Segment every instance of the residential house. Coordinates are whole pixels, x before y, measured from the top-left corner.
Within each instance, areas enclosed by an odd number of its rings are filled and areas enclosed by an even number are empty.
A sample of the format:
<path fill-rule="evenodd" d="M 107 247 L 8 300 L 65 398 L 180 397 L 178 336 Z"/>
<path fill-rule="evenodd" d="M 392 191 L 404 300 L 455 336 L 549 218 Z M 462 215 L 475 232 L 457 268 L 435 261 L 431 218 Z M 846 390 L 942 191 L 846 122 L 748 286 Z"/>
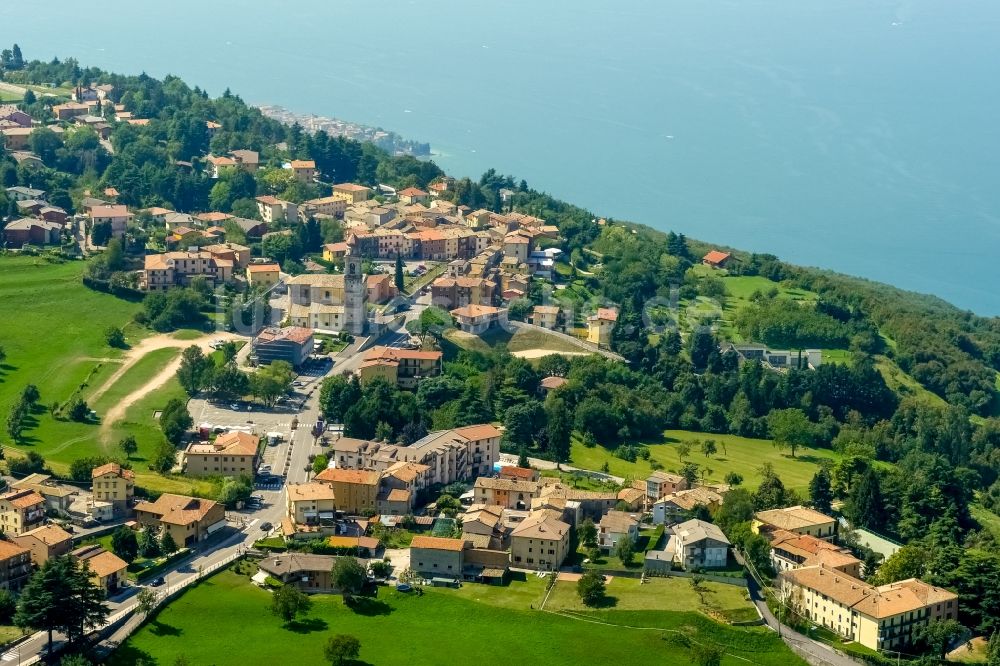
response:
<path fill-rule="evenodd" d="M 336 511 L 352 515 L 359 515 L 363 512 L 376 510 L 380 481 L 380 472 L 368 470 L 333 468 L 327 468 L 314 477 L 314 481 L 328 485 L 333 491 L 336 501 Z"/>
<path fill-rule="evenodd" d="M 783 530 L 797 534 L 805 534 L 824 539 L 835 539 L 837 535 L 837 523 L 836 519 L 814 510 L 800 505 L 791 507 L 764 511 L 756 513 L 751 524 L 751 528 L 754 533 L 767 533 L 776 530 Z"/>
<path fill-rule="evenodd" d="M 327 216 L 333 218 L 343 218 L 348 205 L 348 200 L 341 196 L 329 196 L 308 200 L 302 203 L 299 209 L 299 217 L 304 221 L 310 217 Z"/>
<path fill-rule="evenodd" d="M 538 470 L 517 466 L 505 465 L 500 468 L 497 478 L 519 481 L 537 482 L 540 477 Z"/>
<path fill-rule="evenodd" d="M 89 212 L 90 224 L 91 230 L 95 225 L 105 223 L 110 224 L 112 233 L 112 237 L 117 238 L 124 236 L 128 223 L 131 218 L 126 205 L 99 205 L 91 208 Z"/>
<path fill-rule="evenodd" d="M 262 329 L 252 341 L 252 353 L 259 364 L 267 364 L 279 360 L 288 362 L 294 367 L 299 367 L 305 363 L 314 349 L 313 329 L 295 326 L 281 328 L 271 327 Z"/>
<path fill-rule="evenodd" d="M 147 291 L 165 291 L 175 286 L 188 286 L 194 277 L 205 277 L 212 286 L 230 282 L 232 278 L 234 265 L 231 260 L 221 259 L 206 251 L 175 251 L 161 254 L 145 255 L 144 260 L 144 267 L 139 280 L 140 289 Z"/>
<path fill-rule="evenodd" d="M 382 304 L 387 302 L 396 296 L 398 292 L 394 283 L 393 277 L 387 274 L 375 274 L 367 276 L 366 280 L 367 298 L 369 303 Z"/>
<path fill-rule="evenodd" d="M 229 155 L 234 161 L 236 166 L 242 170 L 252 173 L 258 169 L 259 163 L 259 153 L 255 151 L 243 149 L 229 151 Z"/>
<path fill-rule="evenodd" d="M 316 179 L 317 171 L 315 161 L 311 160 L 293 160 L 283 165 L 285 169 L 290 169 L 295 179 L 300 182 L 305 183 L 311 183 Z"/>
<path fill-rule="evenodd" d="M 292 223 L 298 221 L 298 206 L 294 203 L 282 200 L 270 195 L 256 197 L 256 202 L 259 214 L 261 218 L 266 224 L 271 225 L 280 222 Z"/>
<path fill-rule="evenodd" d="M 568 506 L 571 502 L 577 506 L 572 513 L 582 518 L 587 516 L 596 522 L 609 511 L 613 509 L 618 503 L 617 493 L 613 491 L 605 492 L 575 489 L 562 483 L 556 478 L 542 477 L 538 500 L 533 500 L 533 505 L 544 506 L 548 504 Z"/>
<path fill-rule="evenodd" d="M 35 128 L 31 127 L 5 127 L 0 130 L 0 134 L 3 138 L 3 146 L 6 150 L 13 151 L 18 151 L 27 150 L 30 145 L 30 138 Z"/>
<path fill-rule="evenodd" d="M 781 529 L 770 534 L 771 548 L 770 553 L 772 565 L 777 572 L 786 571 L 803 567 L 822 565 L 831 570 L 837 570 L 859 579 L 862 573 L 862 562 L 852 554 L 850 550 L 827 541 L 807 534 L 795 534 Z"/>
<path fill-rule="evenodd" d="M 352 204 L 365 201 L 369 198 L 372 190 L 369 188 L 361 185 L 350 183 L 338 184 L 333 186 L 333 197 L 340 198 L 348 203 Z"/>
<path fill-rule="evenodd" d="M 220 476 L 253 476 L 255 470 L 260 441 L 259 437 L 239 431 L 233 431 L 219 435 L 213 442 L 193 442 L 187 448 L 184 455 L 185 473 L 193 477 Z"/>
<path fill-rule="evenodd" d="M 411 513 L 418 493 L 427 486 L 427 477 L 431 467 L 419 463 L 399 461 L 386 468 L 381 477 L 379 495 L 377 499 L 379 513 L 383 515 L 398 515 Z"/>
<path fill-rule="evenodd" d="M 600 547 L 611 551 L 625 538 L 635 544 L 639 535 L 639 520 L 635 515 L 612 509 L 602 516 L 598 524 L 598 537 Z"/>
<path fill-rule="evenodd" d="M 924 627 L 935 622 L 958 619 L 958 596 L 954 593 L 913 578 L 876 587 L 837 570 L 818 565 L 785 571 L 779 574 L 780 595 L 807 620 L 873 650 L 882 651 L 889 650 L 904 651 L 914 644 Z"/>
<path fill-rule="evenodd" d="M 157 530 L 164 530 L 170 532 L 175 542 L 181 546 L 190 546 L 206 538 L 226 525 L 224 506 L 211 500 L 164 493 L 154 502 L 140 502 L 135 507 L 137 522 L 143 526 Z"/>
<path fill-rule="evenodd" d="M 617 492 L 618 505 L 624 504 L 627 508 L 627 512 L 635 512 L 642 511 L 646 505 L 646 497 L 644 491 L 634 487 L 625 487 Z"/>
<path fill-rule="evenodd" d="M 28 489 L 14 490 L 0 495 L 0 531 L 9 536 L 18 536 L 43 524 L 46 518 L 45 499 L 35 491 Z"/>
<path fill-rule="evenodd" d="M 560 309 L 558 306 L 535 305 L 532 311 L 531 323 L 537 326 L 551 330 L 555 330 L 559 327 Z"/>
<path fill-rule="evenodd" d="M 702 260 L 703 265 L 718 269 L 726 267 L 732 258 L 730 253 L 728 253 L 716 250 L 712 250 L 705 255 Z"/>
<path fill-rule="evenodd" d="M 69 219 L 69 214 L 63 209 L 59 207 L 49 205 L 45 205 L 39 209 L 36 215 L 46 221 L 56 223 L 64 227 Z"/>
<path fill-rule="evenodd" d="M 463 570 L 463 553 L 467 542 L 462 539 L 443 538 L 419 535 L 412 538 L 410 549 L 410 569 L 428 578 L 443 577 L 454 579 L 461 579 Z"/>
<path fill-rule="evenodd" d="M 431 285 L 431 301 L 433 305 L 450 310 L 470 305 L 485 306 L 491 306 L 494 301 L 495 283 L 487 279 L 472 277 L 454 277 L 442 276 L 433 281 Z"/>
<path fill-rule="evenodd" d="M 61 527 L 53 523 L 40 526 L 16 536 L 12 537 L 14 542 L 20 546 L 29 550 L 31 562 L 38 567 L 44 564 L 48 559 L 68 554 L 72 549 L 73 544 L 72 535 Z"/>
<path fill-rule="evenodd" d="M 32 123 L 32 117 L 28 114 L 20 110 L 16 105 L 10 104 L 4 104 L 0 106 L 0 121 L 4 121 L 20 127 L 31 127 Z"/>
<path fill-rule="evenodd" d="M 397 192 L 397 196 L 399 197 L 400 201 L 406 204 L 424 204 L 429 198 L 429 193 L 414 187 L 409 187 Z"/>
<path fill-rule="evenodd" d="M 13 593 L 19 592 L 29 580 L 32 571 L 31 551 L 27 548 L 12 542 L 0 540 L 0 589 Z"/>
<path fill-rule="evenodd" d="M 487 536 L 491 540 L 499 535 L 502 529 L 501 519 L 505 508 L 499 505 L 477 503 L 469 506 L 462 518 L 463 539 L 475 541 L 477 537 Z"/>
<path fill-rule="evenodd" d="M 90 113 L 90 105 L 74 102 L 70 102 L 53 106 L 51 110 L 56 119 L 60 121 L 67 121 L 72 119 L 77 116 L 82 116 Z"/>
<path fill-rule="evenodd" d="M 68 513 L 73 499 L 79 492 L 77 488 L 60 483 L 52 479 L 50 475 L 37 473 L 33 473 L 22 479 L 14 481 L 10 484 L 12 489 L 23 490 L 33 490 L 42 496 L 45 500 L 47 510 L 60 514 Z"/>
<path fill-rule="evenodd" d="M 688 488 L 688 484 L 685 478 L 682 476 L 657 470 L 653 472 L 645 481 L 647 497 L 652 503 L 666 496 Z"/>
<path fill-rule="evenodd" d="M 773 350 L 764 345 L 749 343 L 751 344 L 731 344 L 722 346 L 723 353 L 730 350 L 736 353 L 741 364 L 747 361 L 753 361 L 758 362 L 768 368 L 778 370 L 785 370 L 793 368 L 814 370 L 822 364 L 823 354 L 822 350 L 816 349 L 786 350 Z"/>
<path fill-rule="evenodd" d="M 478 477 L 474 483 L 474 503 L 490 506 L 498 506 L 513 510 L 527 510 L 531 508 L 531 501 L 540 496 L 541 484 L 535 481 L 521 480 L 514 480 L 506 478 Z"/>
<path fill-rule="evenodd" d="M 450 313 L 455 319 L 460 330 L 477 335 L 481 335 L 491 328 L 497 325 L 506 318 L 507 309 L 474 304 L 470 304 L 450 311 Z"/>
<path fill-rule="evenodd" d="M 332 528 L 336 517 L 337 507 L 335 491 L 331 484 L 317 481 L 301 484 L 289 484 L 287 488 L 286 511 L 288 519 L 292 522 L 298 531 L 310 528 Z"/>
<path fill-rule="evenodd" d="M 14 201 L 37 200 L 45 200 L 46 191 L 22 186 L 14 186 L 6 188 L 7 196 Z"/>
<path fill-rule="evenodd" d="M 231 261 L 234 267 L 245 268 L 249 265 L 251 254 L 251 249 L 247 246 L 231 242 L 227 242 L 203 246 L 200 250 L 210 253 L 215 259 Z"/>
<path fill-rule="evenodd" d="M 563 377 L 555 376 L 550 376 L 542 379 L 539 384 L 539 388 L 542 393 L 546 394 L 567 384 L 568 380 Z"/>
<path fill-rule="evenodd" d="M 503 242 L 503 248 L 505 257 L 513 258 L 519 263 L 526 263 L 533 243 L 532 239 L 520 233 L 515 232 L 505 236 Z"/>
<path fill-rule="evenodd" d="M 268 232 L 268 226 L 266 222 L 242 218 L 232 218 L 232 223 L 239 227 L 248 238 L 258 239 L 263 237 Z"/>
<path fill-rule="evenodd" d="M 336 243 L 326 244 L 323 247 L 323 260 L 330 262 L 342 258 L 348 254 L 350 250 L 350 246 L 345 242 L 340 242 Z"/>
<path fill-rule="evenodd" d="M 217 225 L 222 224 L 232 219 L 232 220 L 239 219 L 230 214 L 217 211 L 210 211 L 196 214 L 193 218 L 204 225 Z"/>
<path fill-rule="evenodd" d="M 122 468 L 120 464 L 112 462 L 94 468 L 91 473 L 92 477 L 92 493 L 95 502 L 106 502 L 112 505 L 113 514 L 117 516 L 126 514 L 133 500 L 135 475 L 131 469 Z"/>
<path fill-rule="evenodd" d="M 718 526 L 698 519 L 692 519 L 675 526 L 668 541 L 667 552 L 674 552 L 674 560 L 682 565 L 685 569 L 722 568 L 727 566 L 730 542 Z"/>
<path fill-rule="evenodd" d="M 91 582 L 104 592 L 105 596 L 109 596 L 115 593 L 126 584 L 126 575 L 128 563 L 113 553 L 106 550 L 103 546 L 97 544 L 80 547 L 70 554 L 89 570 Z"/>
<path fill-rule="evenodd" d="M 588 317 L 587 322 L 587 341 L 600 346 L 607 346 L 610 344 L 612 331 L 617 321 L 618 313 L 617 309 L 613 308 L 599 308 L 595 314 Z"/>
<path fill-rule="evenodd" d="M 545 571 L 558 571 L 569 552 L 570 534 L 571 526 L 561 520 L 561 513 L 550 509 L 543 509 L 533 512 L 514 527 L 510 534 L 510 560 L 513 567 Z"/>
<path fill-rule="evenodd" d="M 330 593 L 338 591 L 332 579 L 332 569 L 338 558 L 334 556 L 292 552 L 289 553 L 273 553 L 258 562 L 259 569 L 267 575 L 293 586 L 306 593 Z"/>
<path fill-rule="evenodd" d="M 276 263 L 262 263 L 258 264 L 251 264 L 246 267 L 247 282 L 250 287 L 260 287 L 266 289 L 276 285 L 280 280 L 280 266 Z"/>
<path fill-rule="evenodd" d="M 4 225 L 3 236 L 6 246 L 10 248 L 20 248 L 26 245 L 45 245 L 56 244 L 60 242 L 63 225 L 56 222 L 51 222 L 43 219 L 29 218 L 21 218 Z"/>
<path fill-rule="evenodd" d="M 723 494 L 712 488 L 704 486 L 700 486 L 690 489 L 679 490 L 653 502 L 652 507 L 653 524 L 672 524 L 686 520 L 699 505 L 704 506 L 711 511 L 716 510 L 723 502 Z"/>
<path fill-rule="evenodd" d="M 439 375 L 441 371 L 443 354 L 439 351 L 412 350 L 381 346 L 375 346 L 367 351 L 358 369 L 358 375 L 363 384 L 377 377 L 381 377 L 404 388 L 415 389 L 420 379 Z"/>

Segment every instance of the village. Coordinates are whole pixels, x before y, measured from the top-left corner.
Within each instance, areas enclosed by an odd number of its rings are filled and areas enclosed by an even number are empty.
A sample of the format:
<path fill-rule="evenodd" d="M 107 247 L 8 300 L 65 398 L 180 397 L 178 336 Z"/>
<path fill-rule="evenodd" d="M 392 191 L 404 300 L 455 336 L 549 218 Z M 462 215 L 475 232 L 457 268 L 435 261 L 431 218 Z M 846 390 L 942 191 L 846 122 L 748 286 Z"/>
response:
<path fill-rule="evenodd" d="M 592 356 L 622 367 L 631 361 L 613 349 L 623 309 L 605 297 L 559 298 L 594 276 L 605 258 L 593 250 L 587 261 L 570 261 L 559 226 L 517 209 L 515 189 L 499 189 L 499 211 L 455 203 L 456 179 L 441 175 L 422 187 L 326 181 L 314 160 L 294 158 L 274 145 L 267 152 L 242 147 L 207 153 L 173 165 L 223 185 L 267 175 L 310 198 L 259 194 L 211 211 L 177 211 L 164 206 L 129 206 L 129 195 L 112 186 L 85 191 L 75 206 L 66 194 L 21 184 L 4 187 L 11 206 L 3 231 L 3 249 L 27 255 L 59 249 L 68 257 L 104 258 L 128 248 L 114 277 L 83 275 L 84 285 L 138 302 L 193 290 L 204 298 L 207 326 L 167 345 L 238 373 L 246 386 L 266 375 L 275 388 L 229 392 L 206 381 L 185 389 L 185 424 L 161 472 L 170 487 L 141 488 L 130 459 L 93 465 L 88 480 L 72 483 L 44 472 L 10 476 L 0 500 L 0 590 L 21 593 L 35 572 L 63 555 L 81 563 L 115 615 L 94 636 L 97 653 L 107 657 L 141 628 L 151 613 L 220 571 L 240 573 L 239 586 L 277 598 L 292 594 L 370 598 L 462 594 L 478 585 L 514 599 L 532 578 L 545 588 L 528 609 L 543 611 L 552 596 L 575 614 L 612 606 L 618 593 L 644 609 L 672 610 L 665 586 L 694 590 L 700 601 L 691 608 L 728 628 L 761 627 L 793 633 L 788 645 L 802 658 L 842 666 L 855 654 L 899 654 L 924 639 L 929 626 L 959 620 L 959 594 L 914 576 L 882 584 L 875 567 L 898 553 L 901 545 L 848 522 L 839 501 L 825 513 L 802 503 L 757 511 L 748 506 L 742 479 L 760 471 L 745 465 L 713 480 L 678 454 L 679 470 L 651 460 L 642 475 L 612 473 L 611 466 L 532 456 L 511 446 L 509 427 L 491 416 L 444 428 L 425 417 L 416 436 L 380 420 L 374 437 L 351 436 L 346 418 L 331 419 L 323 390 L 339 381 L 357 393 L 382 389 L 416 397 L 427 383 L 447 379 L 446 365 L 523 336 L 528 345 L 511 353 L 538 374 L 525 395 L 540 403 L 568 392 L 569 359 Z M 39 122 L 14 105 L 0 105 L 3 147 L 24 172 L 48 167 L 38 135 L 68 138 L 85 127 L 110 154 L 114 128 L 149 126 L 120 102 L 111 84 L 75 87 L 71 101 L 52 105 L 53 122 Z M 712 354 L 734 372 L 747 364 L 778 376 L 819 369 L 838 356 L 816 347 L 765 344 L 739 335 L 721 316 L 710 322 Z M 729 251 L 711 248 L 692 257 L 693 270 L 708 283 L 726 277 L 739 260 Z M 236 488 L 232 501 L 179 491 L 188 480 Z M 42 659 L 49 637 L 41 632 L 19 638 L 16 655 Z M 717 517 L 734 511 L 751 534 L 726 534 Z M 675 339 L 690 339 L 703 319 L 689 313 Z M 264 313 L 248 322 L 233 314 L 233 306 L 251 303 Z M 353 567 L 364 582 L 347 586 L 342 569 Z M 705 602 L 705 590 L 729 600 L 731 608 Z M 208 119 L 203 129 L 209 139 L 225 127 Z M 687 299 L 690 310 L 711 299 L 696 293 Z M 170 372 L 145 387 L 154 392 L 177 372 Z M 612 456 L 636 465 L 636 454 L 616 450 Z M 573 446 L 594 436 L 574 433 Z M 860 558 L 859 540 L 874 559 Z M 709 462 L 716 444 L 700 450 Z M 755 558 L 746 543 L 765 549 Z M 143 361 L 134 355 L 122 370 Z M 615 223 L 594 219 L 599 229 Z"/>

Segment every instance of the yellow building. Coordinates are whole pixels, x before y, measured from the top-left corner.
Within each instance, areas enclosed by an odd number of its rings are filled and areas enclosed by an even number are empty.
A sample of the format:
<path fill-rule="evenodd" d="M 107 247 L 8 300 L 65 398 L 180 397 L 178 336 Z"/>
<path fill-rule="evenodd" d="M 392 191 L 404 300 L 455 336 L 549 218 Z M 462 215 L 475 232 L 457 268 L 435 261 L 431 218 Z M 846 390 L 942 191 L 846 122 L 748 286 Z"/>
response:
<path fill-rule="evenodd" d="M 334 490 L 328 483 L 312 482 L 301 484 L 291 484 L 287 486 L 287 497 L 286 512 L 289 519 L 297 526 L 313 527 L 318 526 L 333 526 L 336 510 L 336 498 Z"/>
<path fill-rule="evenodd" d="M 247 282 L 252 287 L 257 287 L 268 288 L 278 283 L 280 279 L 280 266 L 276 263 L 267 263 L 263 264 L 251 264 L 247 266 L 246 271 Z"/>
<path fill-rule="evenodd" d="M 331 243 L 323 245 L 323 252 L 322 256 L 324 261 L 332 262 L 333 261 L 342 258 L 348 254 L 350 250 L 350 246 L 345 242 L 339 242 L 337 243 Z"/>
<path fill-rule="evenodd" d="M 230 476 L 253 475 L 259 446 L 259 437 L 242 432 L 234 431 L 217 436 L 215 442 L 198 442 L 190 444 L 185 452 L 185 473 L 190 476 L 198 477 L 213 476 Z"/>
<path fill-rule="evenodd" d="M 110 595 L 118 591 L 126 582 L 127 563 L 112 552 L 107 551 L 101 545 L 88 545 L 73 551 L 71 555 L 88 568 L 91 574 L 90 581 L 102 590 L 106 596 Z"/>
<path fill-rule="evenodd" d="M 516 525 L 510 535 L 510 559 L 512 567 L 548 571 L 557 571 L 568 553 L 570 538 L 570 525 L 561 520 L 561 512 L 549 509 L 543 509 L 532 513 L 524 520 Z"/>
<path fill-rule="evenodd" d="M 45 520 L 45 500 L 43 496 L 30 489 L 11 491 L 0 496 L 0 529 L 5 534 L 12 536 L 18 536 L 43 524 Z"/>
<path fill-rule="evenodd" d="M 140 502 L 135 508 L 137 521 L 145 527 L 170 532 L 176 544 L 180 546 L 190 546 L 206 538 L 226 524 L 224 506 L 211 500 L 164 493 L 154 502 Z"/>
<path fill-rule="evenodd" d="M 608 346 L 611 341 L 611 334 L 617 320 L 618 314 L 617 310 L 613 308 L 599 308 L 596 314 L 587 318 L 587 341 L 600 346 Z"/>
<path fill-rule="evenodd" d="M 332 197 L 342 199 L 349 203 L 357 203 L 368 200 L 371 192 L 370 188 L 361 185 L 350 183 L 338 184 L 333 186 Z"/>
<path fill-rule="evenodd" d="M 376 511 L 380 476 L 380 472 L 369 470 L 358 470 L 334 468 L 328 468 L 315 477 L 314 481 L 326 484 L 332 489 L 335 496 L 335 502 L 336 510 L 348 514 L 357 515 L 366 510 Z"/>
<path fill-rule="evenodd" d="M 107 502 L 111 504 L 116 515 L 120 515 L 127 510 L 134 496 L 134 474 L 132 470 L 122 468 L 118 463 L 108 463 L 92 469 L 92 491 L 95 502 Z"/>
<path fill-rule="evenodd" d="M 812 509 L 798 505 L 790 507 L 758 512 L 754 516 L 751 526 L 752 531 L 757 534 L 783 530 L 796 534 L 813 536 L 824 539 L 833 539 L 837 533 L 837 524 L 835 519 Z"/>
<path fill-rule="evenodd" d="M 782 572 L 779 576 L 781 594 L 788 604 L 809 620 L 873 650 L 901 650 L 913 643 L 920 629 L 932 622 L 958 618 L 958 598 L 956 594 L 944 589 L 932 586 L 917 579 L 910 579 L 876 587 L 836 570 L 820 565 Z"/>
<path fill-rule="evenodd" d="M 358 369 L 358 375 L 363 384 L 377 377 L 381 377 L 404 388 L 416 388 L 419 379 L 436 376 L 441 373 L 443 353 L 439 351 L 408 350 L 381 346 L 375 346 L 368 351 Z"/>

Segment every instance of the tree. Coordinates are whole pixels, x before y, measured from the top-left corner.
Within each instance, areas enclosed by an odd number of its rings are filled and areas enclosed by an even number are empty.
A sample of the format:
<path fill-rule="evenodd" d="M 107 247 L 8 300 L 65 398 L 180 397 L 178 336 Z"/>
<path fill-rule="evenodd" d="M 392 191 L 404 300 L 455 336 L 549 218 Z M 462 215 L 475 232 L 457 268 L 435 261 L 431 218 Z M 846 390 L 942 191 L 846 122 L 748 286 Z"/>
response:
<path fill-rule="evenodd" d="M 185 402 L 177 398 L 172 398 L 163 409 L 160 418 L 160 425 L 161 429 L 168 441 L 175 445 L 179 444 L 183 439 L 185 434 L 193 423 L 193 420 L 188 412 Z"/>
<path fill-rule="evenodd" d="M 153 558 L 161 555 L 159 542 L 157 535 L 151 528 L 147 527 L 139 532 L 137 536 L 137 542 L 139 553 L 146 558 Z"/>
<path fill-rule="evenodd" d="M 392 566 L 390 560 L 386 559 L 381 560 L 372 560 L 369 564 L 369 570 L 372 576 L 379 578 L 387 578 L 390 574 L 392 570 Z"/>
<path fill-rule="evenodd" d="M 394 284 L 397 290 L 401 295 L 404 291 L 405 281 L 403 266 L 403 262 L 400 255 L 397 253 L 395 264 Z"/>
<path fill-rule="evenodd" d="M 995 630 L 992 634 L 988 642 L 987 649 L 987 666 L 1000 666 L 1000 630 Z"/>
<path fill-rule="evenodd" d="M 307 613 L 311 607 L 311 599 L 294 585 L 287 584 L 278 588 L 272 595 L 270 606 L 271 613 L 278 616 L 287 623 L 299 615 Z"/>
<path fill-rule="evenodd" d="M 924 547 L 914 542 L 903 546 L 889 557 L 885 561 L 878 569 L 874 576 L 869 576 L 868 581 L 874 585 L 884 585 L 911 578 L 925 578 L 932 561 L 932 554 Z"/>
<path fill-rule="evenodd" d="M 112 326 L 105 330 L 105 339 L 108 345 L 115 348 L 126 348 L 126 343 L 125 336 L 123 330 L 119 327 Z"/>
<path fill-rule="evenodd" d="M 573 422 L 573 417 L 565 400 L 554 395 L 550 395 L 546 400 L 544 407 L 545 413 L 547 441 L 549 453 L 559 462 L 564 462 L 569 460 Z"/>
<path fill-rule="evenodd" d="M 92 666 L 92 663 L 82 654 L 77 653 L 75 654 L 70 654 L 62 657 L 59 663 L 59 666 Z"/>
<path fill-rule="evenodd" d="M 159 541 L 160 549 L 162 553 L 168 555 L 173 553 L 178 550 L 177 544 L 170 531 L 165 529 Z"/>
<path fill-rule="evenodd" d="M 699 474 L 699 467 L 697 464 L 688 462 L 683 465 L 680 472 L 681 476 L 685 479 L 688 488 L 693 488 L 697 481 Z"/>
<path fill-rule="evenodd" d="M 597 545 L 598 531 L 592 519 L 588 517 L 582 521 L 577 530 L 577 536 L 580 543 L 587 548 L 591 548 Z"/>
<path fill-rule="evenodd" d="M 72 400 L 69 405 L 68 411 L 70 419 L 77 422 L 85 422 L 89 420 L 90 416 L 90 409 L 87 403 L 78 397 Z"/>
<path fill-rule="evenodd" d="M 12 48 L 11 54 L 10 69 L 17 70 L 23 69 L 25 63 L 23 57 L 22 52 L 18 44 L 15 43 Z"/>
<path fill-rule="evenodd" d="M 605 598 L 606 589 L 604 577 L 601 573 L 591 570 L 583 574 L 577 583 L 577 592 L 584 604 L 591 607 L 599 605 Z"/>
<path fill-rule="evenodd" d="M 795 457 L 797 448 L 812 443 L 814 428 L 806 415 L 799 409 L 783 409 L 775 410 L 768 414 L 767 420 L 769 431 L 774 440 L 774 445 L 780 448 L 786 448 L 790 449 L 792 457 Z"/>
<path fill-rule="evenodd" d="M 36 385 L 28 383 L 22 391 L 21 395 L 21 399 L 26 405 L 31 406 L 35 404 L 40 398 L 40 392 Z"/>
<path fill-rule="evenodd" d="M 0 590 L 0 623 L 6 625 L 10 625 L 16 612 L 17 606 L 17 600 L 9 590 Z"/>
<path fill-rule="evenodd" d="M 625 567 L 632 565 L 635 552 L 634 544 L 630 538 L 626 537 L 620 539 L 615 546 L 615 554 Z"/>
<path fill-rule="evenodd" d="M 324 649 L 324 657 L 330 662 L 332 666 L 344 666 L 359 656 L 361 647 L 359 639 L 354 636 L 345 634 L 339 634 L 330 637 Z"/>
<path fill-rule="evenodd" d="M 730 472 L 726 474 L 724 479 L 726 484 L 733 486 L 737 486 L 741 485 L 744 479 L 742 475 L 736 472 Z"/>
<path fill-rule="evenodd" d="M 137 602 L 137 611 L 143 615 L 146 616 L 156 608 L 157 598 L 156 592 L 149 588 L 143 588 L 138 594 L 136 598 Z"/>
<path fill-rule="evenodd" d="M 375 433 L 375 438 L 377 441 L 390 442 L 393 437 L 393 429 L 391 425 L 384 421 L 379 421 L 376 426 Z"/>
<path fill-rule="evenodd" d="M 345 602 L 351 597 L 361 592 L 367 580 L 367 575 L 363 567 L 352 557 L 340 557 L 335 562 L 332 569 L 332 581 L 335 587 L 341 591 L 345 598 Z"/>
<path fill-rule="evenodd" d="M 139 550 L 138 540 L 134 531 L 130 527 L 123 526 L 116 529 L 112 535 L 111 544 L 113 553 L 128 563 L 133 562 L 137 557 Z"/>
<path fill-rule="evenodd" d="M 861 477 L 852 489 L 844 507 L 844 513 L 853 527 L 879 529 L 884 525 L 884 505 L 882 496 L 879 476 L 874 468 L 869 468 Z"/>
<path fill-rule="evenodd" d="M 99 222 L 92 225 L 90 231 L 90 235 L 92 244 L 99 247 L 105 246 L 112 236 L 112 228 L 110 222 Z"/>
<path fill-rule="evenodd" d="M 126 456 L 129 460 L 138 450 L 138 443 L 133 435 L 129 435 L 119 441 L 119 447 Z"/>
<path fill-rule="evenodd" d="M 684 442 L 677 443 L 676 449 L 679 461 L 683 461 L 686 457 L 690 455 L 691 451 L 691 447 L 688 443 Z"/>
<path fill-rule="evenodd" d="M 917 640 L 926 646 L 928 650 L 941 660 L 943 660 L 952 642 L 964 633 L 965 629 L 960 623 L 952 619 L 940 621 L 933 621 L 919 628 L 916 633 Z"/>
<path fill-rule="evenodd" d="M 701 450 L 702 454 L 709 458 L 710 458 L 717 453 L 717 448 L 715 440 L 707 439 L 702 442 L 701 446 Z"/>
<path fill-rule="evenodd" d="M 104 592 L 90 581 L 90 571 L 70 556 L 57 556 L 46 561 L 31 578 L 21 593 L 14 621 L 20 628 L 48 632 L 48 650 L 51 654 L 53 633 L 57 631 L 65 633 L 71 642 L 83 635 L 85 628 L 99 625 L 107 619 L 110 608 L 104 603 Z"/>
<path fill-rule="evenodd" d="M 530 468 L 530 465 L 527 454 L 526 449 L 522 446 L 519 450 L 519 454 L 517 466 L 523 468 Z"/>
<path fill-rule="evenodd" d="M 787 505 L 787 492 L 782 481 L 774 471 L 773 466 L 769 463 L 765 463 L 760 470 L 762 480 L 757 490 L 753 495 L 753 503 L 755 510 L 760 511 L 781 508 Z"/>
<path fill-rule="evenodd" d="M 213 365 L 211 358 L 205 356 L 201 349 L 196 344 L 186 348 L 182 354 L 181 363 L 177 371 L 177 377 L 182 387 L 189 395 L 194 396 L 207 385 Z"/>
<path fill-rule="evenodd" d="M 825 467 L 819 470 L 812 478 L 809 485 L 809 490 L 810 500 L 813 508 L 822 513 L 829 515 L 832 511 L 833 492 L 832 492 L 830 475 Z"/>
<path fill-rule="evenodd" d="M 314 459 L 312 465 L 312 470 L 314 474 L 319 474 L 328 467 L 329 462 L 328 457 L 324 454 L 318 454 Z"/>

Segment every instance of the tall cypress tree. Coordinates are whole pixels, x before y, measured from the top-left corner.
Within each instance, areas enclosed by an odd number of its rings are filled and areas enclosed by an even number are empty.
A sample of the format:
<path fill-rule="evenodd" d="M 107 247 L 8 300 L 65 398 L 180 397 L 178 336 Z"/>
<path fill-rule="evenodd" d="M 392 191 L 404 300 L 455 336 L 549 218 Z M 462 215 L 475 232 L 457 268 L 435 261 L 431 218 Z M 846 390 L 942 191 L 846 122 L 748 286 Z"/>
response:
<path fill-rule="evenodd" d="M 809 492 L 812 505 L 816 510 L 828 515 L 832 510 L 833 493 L 832 493 L 830 476 L 826 468 L 821 468 L 812 478 L 809 485 Z"/>
<path fill-rule="evenodd" d="M 395 265 L 395 272 L 394 283 L 396 288 L 399 293 L 402 293 L 404 288 L 405 282 L 403 268 L 403 263 L 400 255 L 397 254 Z"/>
<path fill-rule="evenodd" d="M 882 528 L 884 519 L 883 502 L 878 474 L 873 468 L 869 468 L 861 477 L 852 490 L 845 508 L 845 513 L 852 526 L 876 529 Z"/>

